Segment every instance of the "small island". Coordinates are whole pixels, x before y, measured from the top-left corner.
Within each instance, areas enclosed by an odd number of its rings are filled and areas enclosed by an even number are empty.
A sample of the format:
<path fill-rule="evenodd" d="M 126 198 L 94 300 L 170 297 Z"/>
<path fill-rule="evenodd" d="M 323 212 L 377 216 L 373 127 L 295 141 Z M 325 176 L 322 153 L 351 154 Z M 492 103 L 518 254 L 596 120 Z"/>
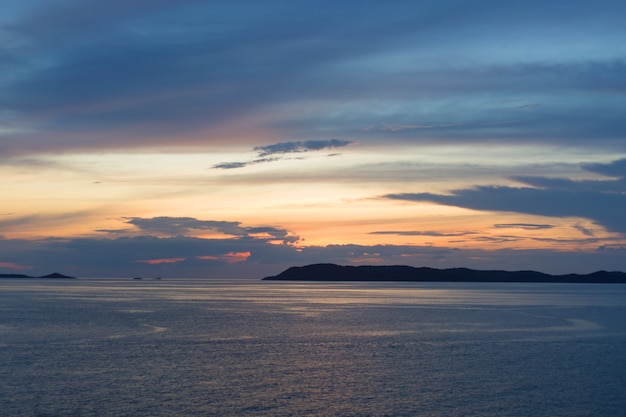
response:
<path fill-rule="evenodd" d="M 326 263 L 296 267 L 292 267 L 275 276 L 263 278 L 263 280 L 296 281 L 376 281 L 433 282 L 503 282 L 538 283 L 626 283 L 626 273 L 617 271 L 613 272 L 601 271 L 588 274 L 578 274 L 552 275 L 535 271 L 476 270 L 465 268 L 437 269 L 425 267 L 397 266 L 344 266 Z"/>
<path fill-rule="evenodd" d="M 47 275 L 36 277 L 27 275 L 19 274 L 0 274 L 0 278 L 21 279 L 75 279 L 75 277 L 64 275 L 56 272 Z"/>

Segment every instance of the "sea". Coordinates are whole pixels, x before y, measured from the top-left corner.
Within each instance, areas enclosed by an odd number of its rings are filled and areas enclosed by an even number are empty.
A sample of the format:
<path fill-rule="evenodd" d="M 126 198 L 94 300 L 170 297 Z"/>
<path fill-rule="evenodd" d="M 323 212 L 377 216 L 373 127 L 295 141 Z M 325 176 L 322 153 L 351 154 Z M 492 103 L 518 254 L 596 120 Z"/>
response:
<path fill-rule="evenodd" d="M 231 279 L 170 279 L 148 279 L 4 279 L 0 280 L 0 417 L 99 416 L 535 416 L 626 416 L 626 284 L 595 284 L 296 282 Z"/>

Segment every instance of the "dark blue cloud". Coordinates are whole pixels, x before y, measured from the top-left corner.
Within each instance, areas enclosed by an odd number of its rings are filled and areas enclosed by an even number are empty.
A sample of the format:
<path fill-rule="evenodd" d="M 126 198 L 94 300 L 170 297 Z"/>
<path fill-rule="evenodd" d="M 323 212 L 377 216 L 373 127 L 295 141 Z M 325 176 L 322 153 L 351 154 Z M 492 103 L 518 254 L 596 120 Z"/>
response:
<path fill-rule="evenodd" d="M 621 159 L 608 164 L 594 163 L 596 164 L 587 164 L 583 165 L 583 168 L 591 172 L 598 173 L 602 175 L 619 178 L 623 180 L 626 179 L 626 159 Z"/>
<path fill-rule="evenodd" d="M 259 265 L 285 265 L 298 257 L 298 249 L 293 245 L 300 239 L 285 228 L 270 226 L 244 226 L 241 222 L 204 220 L 187 217 L 159 217 L 151 218 L 130 217 L 121 220 L 135 229 L 102 230 L 98 231 L 114 238 L 49 238 L 36 240 L 14 239 L 0 239 L 0 268 L 7 265 L 34 271 L 58 270 L 70 275 L 85 276 L 223 276 L 235 276 L 239 273 L 249 277 L 260 273 Z M 208 232 L 225 235 L 217 238 L 200 238 L 193 235 Z"/>
<path fill-rule="evenodd" d="M 251 164 L 254 164 L 254 160 L 253 162 L 227 162 L 215 164 L 212 168 L 219 169 L 232 169 L 243 168 Z"/>
<path fill-rule="evenodd" d="M 216 164 L 211 168 L 220 169 L 234 169 L 262 163 L 273 162 L 285 158 L 285 154 L 301 153 L 326 149 L 330 149 L 348 146 L 354 142 L 350 141 L 334 139 L 330 140 L 314 140 L 300 141 L 282 142 L 274 144 L 256 147 L 253 148 L 257 153 L 257 158 L 244 162 L 227 162 Z"/>
<path fill-rule="evenodd" d="M 261 234 L 267 237 L 253 237 L 259 241 L 279 239 L 286 243 L 293 243 L 300 239 L 296 236 L 292 235 L 289 231 L 285 229 L 268 226 L 245 227 L 239 222 L 207 220 L 201 220 L 189 217 L 173 217 L 161 216 L 163 217 L 145 218 L 135 217 L 127 218 L 125 222 L 134 226 L 144 233 L 152 235 L 167 236 L 188 236 L 196 232 L 210 231 L 241 238 L 246 238 L 255 236 Z"/>
<path fill-rule="evenodd" d="M 140 218 L 134 217 L 126 220 L 126 223 L 130 224 L 138 228 L 141 232 L 163 234 L 173 236 L 182 236 L 187 235 L 191 231 L 213 231 L 235 236 L 246 236 L 246 230 L 240 226 L 240 222 L 217 221 L 207 220 L 200 220 L 188 217 L 168 217 Z"/>
<path fill-rule="evenodd" d="M 491 1 L 467 2 L 452 0 L 437 2 L 309 2 L 291 1 L 247 2 L 158 1 L 136 0 L 119 3 L 94 0 L 79 2 L 35 2 L 26 14 L 13 13 L 0 24 L 8 44 L 0 53 L 0 119 L 9 130 L 0 131 L 0 145 L 9 153 L 43 150 L 143 146 L 167 143 L 162 134 L 182 135 L 250 115 L 267 114 L 279 107 L 282 116 L 266 122 L 284 137 L 310 137 L 318 134 L 374 140 L 388 139 L 454 141 L 488 139 L 566 143 L 589 141 L 622 149 L 626 123 L 620 111 L 625 105 L 625 59 L 620 42 L 624 2 L 609 0 L 599 2 Z M 379 124 L 450 126 L 445 129 L 361 132 L 365 127 Z M 192 144 L 204 144 L 217 138 L 186 139 Z"/>
<path fill-rule="evenodd" d="M 75 239 L 48 239 L 36 241 L 18 240 L 0 240 L 0 247 L 4 257 L 19 265 L 24 265 L 36 271 L 55 270 L 78 276 L 159 276 L 165 274 L 169 276 L 202 276 L 210 278 L 223 268 L 229 265 L 228 255 L 235 253 L 271 253 L 276 246 L 281 248 L 276 250 L 283 257 L 288 253 L 297 252 L 294 248 L 287 245 L 274 245 L 267 243 L 266 239 L 243 238 L 223 239 L 205 239 L 190 237 L 158 237 L 147 235 L 112 239 L 79 238 Z M 228 268 L 231 277 L 236 268 Z M 250 266 L 249 277 L 255 268 Z M 268 260 L 276 263 L 276 256 Z"/>
<path fill-rule="evenodd" d="M 626 184 L 624 180 L 626 176 L 624 159 L 608 164 L 584 165 L 589 170 L 600 173 L 608 173 L 619 178 L 601 181 L 591 180 L 574 181 L 569 179 L 537 177 L 515 177 L 534 187 L 480 186 L 468 189 L 453 190 L 450 194 L 410 193 L 388 194 L 384 197 L 390 199 L 420 202 L 429 202 L 478 210 L 513 212 L 556 217 L 581 217 L 590 219 L 611 231 L 626 233 Z"/>
<path fill-rule="evenodd" d="M 344 147 L 354 142 L 350 141 L 336 139 L 329 140 L 309 140 L 305 141 L 283 142 L 270 145 L 255 147 L 254 150 L 258 152 L 259 157 L 264 157 L 278 154 L 299 153 L 310 151 L 343 147 Z"/>

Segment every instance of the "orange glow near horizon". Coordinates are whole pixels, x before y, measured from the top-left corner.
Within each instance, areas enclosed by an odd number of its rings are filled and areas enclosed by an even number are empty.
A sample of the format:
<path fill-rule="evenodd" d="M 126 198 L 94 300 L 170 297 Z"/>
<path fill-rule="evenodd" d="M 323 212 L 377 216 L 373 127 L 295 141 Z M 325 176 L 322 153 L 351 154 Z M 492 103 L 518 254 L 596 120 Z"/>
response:
<path fill-rule="evenodd" d="M 595 248 L 604 240 L 619 239 L 619 235 L 609 233 L 589 220 L 578 218 L 553 218 L 501 212 L 484 212 L 429 203 L 414 203 L 380 198 L 390 192 L 426 191 L 443 194 L 471 182 L 470 177 L 446 175 L 445 164 L 440 177 L 430 175 L 420 181 L 408 184 L 403 178 L 397 185 L 387 177 L 391 175 L 407 175 L 388 164 L 380 174 L 363 169 L 364 161 L 382 160 L 389 164 L 396 158 L 411 159 L 412 152 L 369 153 L 359 148 L 351 156 L 320 159 L 296 159 L 300 154 L 289 155 L 286 160 L 231 170 L 216 170 L 211 167 L 221 161 L 251 160 L 255 154 L 241 155 L 232 149 L 216 154 L 104 154 L 47 156 L 29 169 L 20 165 L 0 167 L 4 177 L 4 201 L 0 221 L 4 239 L 26 239 L 87 237 L 110 238 L 148 234 L 168 238 L 168 233 L 146 232 L 124 222 L 126 218 L 185 217 L 201 220 L 237 222 L 246 227 L 268 226 L 287 230 L 291 235 L 301 237 L 296 246 L 362 245 L 434 246 L 460 248 L 496 249 L 506 248 L 525 249 L 585 250 Z M 441 150 L 426 148 L 422 152 L 430 152 L 434 161 L 444 164 L 447 158 L 458 159 L 470 148 Z M 232 239 L 238 237 L 219 230 L 188 229 L 184 235 L 207 239 Z M 247 257 L 246 251 L 219 258 L 228 262 L 239 262 Z M 274 245 L 284 243 L 263 232 L 250 234 L 250 238 L 269 239 Z M 169 260 L 148 260 L 144 262 L 178 262 L 177 257 Z M 346 175 L 350 168 L 356 169 L 354 177 Z M 421 161 L 427 157 L 422 153 L 414 157 Z M 477 182 L 488 180 L 478 177 Z"/>

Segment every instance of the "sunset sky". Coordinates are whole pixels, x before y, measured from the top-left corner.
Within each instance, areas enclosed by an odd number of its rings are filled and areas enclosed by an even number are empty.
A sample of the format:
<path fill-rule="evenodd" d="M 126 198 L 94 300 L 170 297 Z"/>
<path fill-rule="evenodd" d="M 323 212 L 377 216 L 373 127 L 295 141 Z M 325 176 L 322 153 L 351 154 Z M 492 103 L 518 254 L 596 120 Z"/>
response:
<path fill-rule="evenodd" d="M 532 269 L 550 273 L 626 270 L 626 4 L 623 0 L 565 1 L 365 1 L 5 0 L 0 7 L 0 273 L 44 274 L 55 271 L 83 277 L 260 277 L 276 274 L 289 266 L 321 262 L 344 264 L 400 264 L 442 268 L 462 266 L 479 269 Z"/>

